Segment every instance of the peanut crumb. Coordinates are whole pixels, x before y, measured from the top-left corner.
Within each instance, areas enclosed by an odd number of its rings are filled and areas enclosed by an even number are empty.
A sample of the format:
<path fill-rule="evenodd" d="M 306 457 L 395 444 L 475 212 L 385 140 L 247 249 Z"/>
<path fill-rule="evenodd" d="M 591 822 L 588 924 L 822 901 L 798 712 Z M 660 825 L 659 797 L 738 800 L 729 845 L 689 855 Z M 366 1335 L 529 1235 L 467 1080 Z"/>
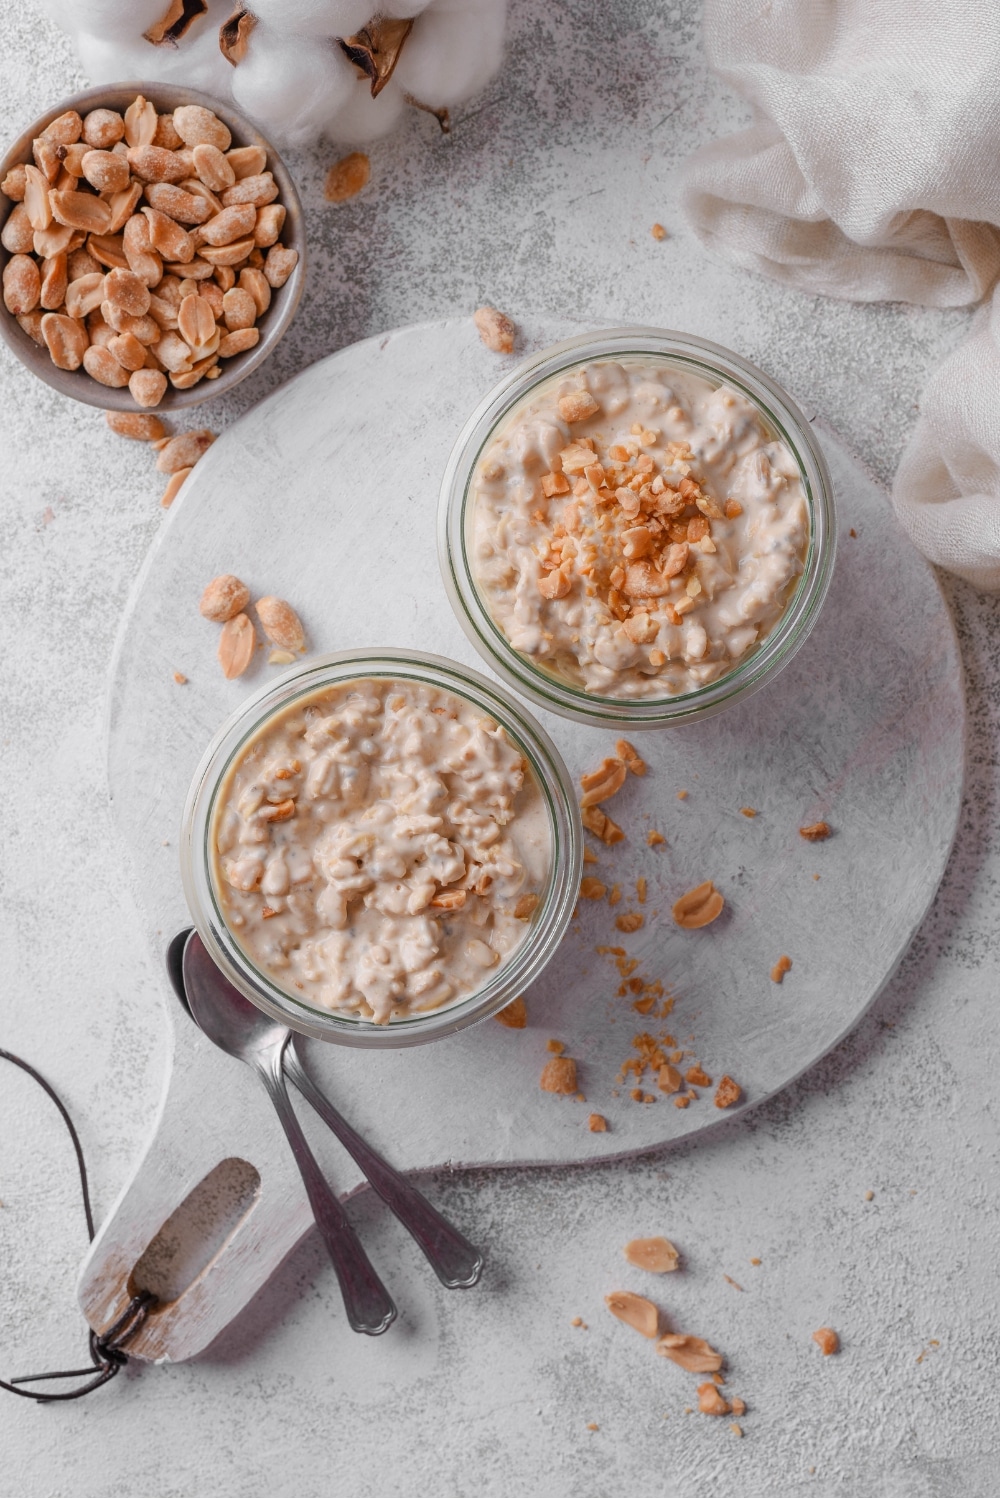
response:
<path fill-rule="evenodd" d="M 595 1432 L 599 1430 L 598 1424 L 593 1422 L 587 1424 L 587 1431 Z"/>
<path fill-rule="evenodd" d="M 527 1025 L 527 1011 L 524 997 L 517 997 L 498 1012 L 494 1019 L 506 1027 L 513 1029 L 524 1029 Z"/>
<path fill-rule="evenodd" d="M 598 858 L 589 847 L 585 846 L 583 856 L 583 862 L 585 865 L 598 864 Z"/>
<path fill-rule="evenodd" d="M 558 1056 L 562 1055 L 565 1051 L 565 1044 L 555 1039 L 549 1039 L 546 1044 L 547 1051 Z"/>
<path fill-rule="evenodd" d="M 738 1102 L 742 1095 L 742 1088 L 728 1075 L 724 1075 L 717 1088 L 714 1101 L 717 1108 L 724 1109 L 729 1107 Z"/>
<path fill-rule="evenodd" d="M 742 1438 L 744 1434 L 742 1427 L 737 1423 L 734 1422 L 729 1424 L 730 1426 L 730 1431 L 736 1436 Z"/>
<path fill-rule="evenodd" d="M 625 1245 L 623 1252 L 625 1257 L 631 1264 L 653 1273 L 662 1274 L 675 1271 L 679 1263 L 679 1254 L 675 1246 L 662 1235 L 648 1238 L 632 1240 Z"/>
<path fill-rule="evenodd" d="M 744 1288 L 731 1277 L 727 1274 L 723 1272 L 723 1279 L 736 1290 L 743 1292 Z"/>
<path fill-rule="evenodd" d="M 682 789 L 676 793 L 678 800 L 686 800 L 689 794 L 687 790 Z"/>
<path fill-rule="evenodd" d="M 622 893 L 620 884 L 615 883 L 612 887 L 609 896 L 609 905 L 614 906 L 620 902 Z"/>
<path fill-rule="evenodd" d="M 187 683 L 188 679 L 184 674 L 178 671 L 174 671 L 173 676 L 174 682 L 179 685 L 183 685 Z"/>
<path fill-rule="evenodd" d="M 616 745 L 616 752 L 619 759 L 625 764 L 627 771 L 640 777 L 646 774 L 647 766 L 645 762 L 631 743 L 625 740 L 617 740 Z"/>
<path fill-rule="evenodd" d="M 664 241 L 668 236 L 666 229 L 661 223 L 657 222 L 652 225 L 651 232 L 653 238 L 657 241 Z"/>
<path fill-rule="evenodd" d="M 617 929 L 626 933 L 632 933 L 642 928 L 645 920 L 642 914 L 637 912 L 628 912 L 616 917 L 615 924 Z"/>
<path fill-rule="evenodd" d="M 327 201 L 338 203 L 347 201 L 361 192 L 370 179 L 370 159 L 362 152 L 352 152 L 338 161 L 329 169 L 326 177 L 324 193 Z"/>
<path fill-rule="evenodd" d="M 857 537 L 857 533 L 856 529 L 852 527 L 849 531 L 849 536 L 856 539 Z"/>
<path fill-rule="evenodd" d="M 600 807 L 595 805 L 582 809 L 581 816 L 583 826 L 608 845 L 613 845 L 623 841 L 625 836 L 621 828 L 616 825 L 603 811 Z"/>
<path fill-rule="evenodd" d="M 540 1086 L 543 1091 L 564 1095 L 574 1095 L 577 1091 L 577 1073 L 575 1060 L 562 1056 L 554 1056 L 546 1063 L 540 1078 Z"/>
<path fill-rule="evenodd" d="M 655 1305 L 647 1299 L 629 1291 L 622 1291 L 609 1294 L 605 1297 L 606 1306 L 615 1317 L 631 1326 L 647 1338 L 656 1338 L 659 1328 L 659 1311 Z"/>
<path fill-rule="evenodd" d="M 745 1414 L 746 1410 L 746 1404 L 744 1400 L 738 1396 L 734 1396 L 731 1401 L 731 1406 L 733 1414 L 737 1416 L 741 1416 Z"/>
<path fill-rule="evenodd" d="M 760 1257 L 753 1257 L 749 1259 L 752 1266 L 760 1266 L 762 1262 Z"/>
<path fill-rule="evenodd" d="M 813 824 L 800 827 L 799 832 L 801 837 L 810 842 L 824 841 L 831 836 L 832 830 L 829 824 L 824 821 L 818 821 Z"/>
<path fill-rule="evenodd" d="M 581 880 L 580 893 L 581 898 L 588 900 L 602 900 L 607 892 L 607 887 L 598 878 L 591 876 L 586 876 Z"/>
<path fill-rule="evenodd" d="M 749 819 L 755 818 L 757 815 L 757 810 L 749 806 L 745 806 L 740 809 L 741 814 L 745 817 Z"/>
<path fill-rule="evenodd" d="M 474 322 L 482 343 L 494 353 L 508 354 L 513 351 L 516 334 L 516 326 L 509 317 L 492 306 L 484 305 L 474 313 Z M 565 488 L 556 492 L 567 493 L 569 488 L 567 484 Z"/>
<path fill-rule="evenodd" d="M 720 1370 L 724 1362 L 723 1356 L 716 1351 L 703 1339 L 687 1334 L 665 1334 L 658 1342 L 656 1351 L 691 1373 L 709 1374 Z"/>
<path fill-rule="evenodd" d="M 576 1327 L 583 1327 L 583 1322 L 582 1317 L 576 1316 L 571 1319 L 571 1326 Z"/>
<path fill-rule="evenodd" d="M 777 984 L 781 984 L 786 973 L 789 972 L 792 966 L 792 960 L 786 955 L 782 955 L 777 961 L 771 969 L 770 976 L 773 982 Z"/>
<path fill-rule="evenodd" d="M 822 1327 L 813 1333 L 812 1337 L 824 1356 L 830 1356 L 838 1352 L 840 1348 L 840 1342 L 839 1337 L 833 1329 L 828 1327 Z"/>
<path fill-rule="evenodd" d="M 867 1190 L 864 1195 L 865 1201 L 872 1201 L 875 1195 L 872 1190 Z"/>
<path fill-rule="evenodd" d="M 697 1388 L 698 1398 L 698 1408 L 704 1414 L 715 1416 L 724 1416 L 730 1413 L 729 1403 L 721 1395 L 713 1382 L 705 1382 Z"/>
<path fill-rule="evenodd" d="M 650 830 L 647 836 L 647 845 L 650 847 L 655 847 L 666 843 L 664 836 L 655 830 Z"/>
<path fill-rule="evenodd" d="M 596 1113 L 591 1113 L 588 1119 L 588 1128 L 591 1133 L 605 1133 L 608 1129 L 608 1125 L 604 1116 Z"/>
<path fill-rule="evenodd" d="M 685 1076 L 686 1081 L 690 1084 L 702 1087 L 708 1087 L 712 1085 L 713 1080 L 703 1069 L 699 1063 L 693 1065 L 687 1069 Z"/>
<path fill-rule="evenodd" d="M 677 1095 L 673 1101 L 674 1105 L 679 1108 L 688 1108 L 691 1099 L 685 1094 L 682 1095 Z"/>
<path fill-rule="evenodd" d="M 636 892 L 638 901 L 643 904 L 647 901 L 647 883 L 645 877 L 640 876 L 637 880 L 636 885 Z"/>

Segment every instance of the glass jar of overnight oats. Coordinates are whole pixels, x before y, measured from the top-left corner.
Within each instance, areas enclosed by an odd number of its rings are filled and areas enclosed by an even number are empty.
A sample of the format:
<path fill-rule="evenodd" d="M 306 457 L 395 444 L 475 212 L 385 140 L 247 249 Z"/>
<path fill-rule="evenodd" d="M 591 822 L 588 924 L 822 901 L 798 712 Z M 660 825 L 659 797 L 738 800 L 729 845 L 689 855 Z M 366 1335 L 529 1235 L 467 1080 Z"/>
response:
<path fill-rule="evenodd" d="M 836 537 L 831 485 L 824 458 L 806 420 L 780 387 L 738 355 L 694 336 L 647 328 L 627 328 L 575 337 L 533 356 L 501 381 L 472 414 L 451 455 L 442 488 L 439 515 L 439 553 L 445 585 L 461 626 L 493 670 L 532 701 L 572 720 L 609 727 L 659 727 L 716 713 L 762 686 L 789 661 L 814 625 L 831 579 Z"/>
<path fill-rule="evenodd" d="M 389 651 L 344 653 L 304 662 L 251 698 L 218 731 L 195 774 L 185 810 L 181 848 L 182 876 L 192 918 L 207 948 L 228 978 L 262 1010 L 300 1032 L 349 1045 L 397 1047 L 432 1040 L 492 1015 L 522 992 L 551 958 L 573 914 L 582 873 L 582 833 L 573 785 L 560 755 L 538 723 L 504 690 L 468 668 L 436 656 Z"/>

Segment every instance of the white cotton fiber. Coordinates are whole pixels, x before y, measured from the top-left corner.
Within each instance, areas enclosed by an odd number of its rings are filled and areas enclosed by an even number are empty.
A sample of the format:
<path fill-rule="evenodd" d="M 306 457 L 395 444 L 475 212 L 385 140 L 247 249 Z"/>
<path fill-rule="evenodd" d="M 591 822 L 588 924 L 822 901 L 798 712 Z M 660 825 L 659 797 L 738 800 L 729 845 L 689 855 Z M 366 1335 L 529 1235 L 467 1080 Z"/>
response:
<path fill-rule="evenodd" d="M 83 33 L 77 37 L 77 45 L 83 69 L 93 84 L 117 83 L 123 80 L 145 80 L 183 84 L 223 99 L 230 98 L 231 78 L 235 71 L 222 55 L 218 43 L 218 27 L 221 23 L 208 14 L 194 24 L 179 46 L 150 44 L 138 31 L 128 43 L 112 35 Z"/>
<path fill-rule="evenodd" d="M 395 19 L 409 19 L 422 13 L 428 6 L 431 0 L 387 0 L 386 4 L 381 7 L 381 12 L 388 17 Z"/>
<path fill-rule="evenodd" d="M 135 41 L 142 38 L 142 33 L 162 17 L 168 7 L 168 0 L 35 0 L 40 9 L 72 36 L 82 31 L 105 39 L 110 43 Z M 125 77 L 120 72 L 118 78 Z"/>
<path fill-rule="evenodd" d="M 372 17 L 374 0 L 254 0 L 251 9 L 260 22 L 282 35 L 305 35 L 313 37 L 352 36 Z"/>
<path fill-rule="evenodd" d="M 247 56 L 233 72 L 231 88 L 234 102 L 260 123 L 263 130 L 275 137 L 276 144 L 301 144 L 324 133 L 337 110 L 347 101 L 356 79 L 356 72 L 333 40 L 325 41 L 280 34 L 258 23 L 250 35 Z"/>
<path fill-rule="evenodd" d="M 374 100 L 371 95 L 369 79 L 358 79 L 355 88 L 347 102 L 330 118 L 326 132 L 330 139 L 344 145 L 363 145 L 388 134 L 398 122 L 406 107 L 402 91 L 392 79 Z"/>
<path fill-rule="evenodd" d="M 414 25 L 393 76 L 401 88 L 425 104 L 448 107 L 463 102 L 483 87 L 499 66 L 502 57 L 506 4 L 503 0 L 435 0 Z"/>

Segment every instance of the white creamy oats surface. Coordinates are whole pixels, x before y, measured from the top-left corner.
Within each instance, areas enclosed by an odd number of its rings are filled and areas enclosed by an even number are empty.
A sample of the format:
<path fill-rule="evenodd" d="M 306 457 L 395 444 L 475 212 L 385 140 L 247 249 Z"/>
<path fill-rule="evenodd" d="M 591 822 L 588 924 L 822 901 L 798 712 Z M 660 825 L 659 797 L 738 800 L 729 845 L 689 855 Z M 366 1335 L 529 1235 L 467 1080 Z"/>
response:
<path fill-rule="evenodd" d="M 502 728 L 471 703 L 441 688 L 411 681 L 366 678 L 320 690 L 269 720 L 247 746 L 221 788 L 213 825 L 214 883 L 227 923 L 251 959 L 283 988 L 318 1006 L 385 1022 L 436 1008 L 470 995 L 522 942 L 550 868 L 550 831 L 542 796 L 521 753 Z"/>
<path fill-rule="evenodd" d="M 474 580 L 488 610 L 514 649 L 550 672 L 594 694 L 616 698 L 666 697 L 696 689 L 728 673 L 778 623 L 801 572 L 809 538 L 808 509 L 798 466 L 787 446 L 768 432 L 756 407 L 737 391 L 710 382 L 662 358 L 637 356 L 616 361 L 599 359 L 551 380 L 517 406 L 483 454 L 472 479 L 471 549 Z"/>

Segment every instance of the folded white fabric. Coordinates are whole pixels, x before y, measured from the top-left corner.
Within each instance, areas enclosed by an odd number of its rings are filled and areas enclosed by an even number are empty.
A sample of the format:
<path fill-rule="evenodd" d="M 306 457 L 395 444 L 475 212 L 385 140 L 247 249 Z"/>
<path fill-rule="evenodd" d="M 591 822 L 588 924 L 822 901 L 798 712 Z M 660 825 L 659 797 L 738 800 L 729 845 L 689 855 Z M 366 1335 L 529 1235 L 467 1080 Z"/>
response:
<path fill-rule="evenodd" d="M 941 308 L 979 302 L 1000 278 L 1000 4 L 995 0 L 705 0 L 705 41 L 710 63 L 754 108 L 749 128 L 701 148 L 686 168 L 685 208 L 700 239 L 744 265 L 809 291 L 858 300 L 899 299 Z M 921 416 L 897 475 L 893 498 L 901 521 L 926 556 L 983 587 L 1000 589 L 1000 312 L 977 321 L 967 342 L 933 376 L 923 396 Z"/>

